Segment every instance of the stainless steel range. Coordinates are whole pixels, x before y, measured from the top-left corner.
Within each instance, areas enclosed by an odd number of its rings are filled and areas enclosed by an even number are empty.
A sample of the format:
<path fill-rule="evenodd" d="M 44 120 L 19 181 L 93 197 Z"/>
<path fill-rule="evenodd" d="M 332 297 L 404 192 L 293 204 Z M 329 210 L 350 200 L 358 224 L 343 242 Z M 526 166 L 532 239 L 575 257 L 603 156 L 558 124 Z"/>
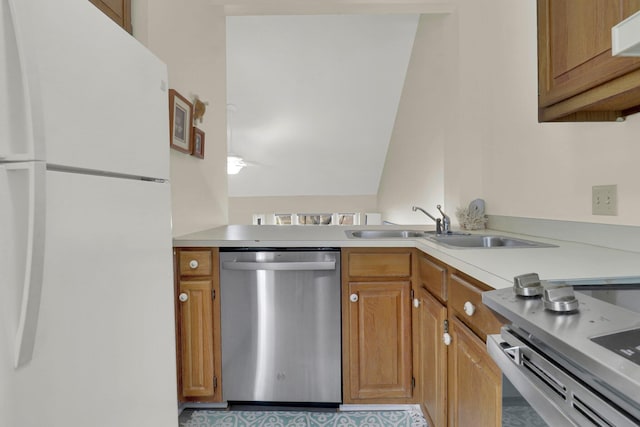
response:
<path fill-rule="evenodd" d="M 632 311 L 573 290 L 575 289 L 635 289 L 635 298 L 640 290 L 640 278 L 596 279 L 577 281 L 540 281 L 535 273 L 515 277 L 513 287 L 483 293 L 483 303 L 511 322 L 501 329 L 501 335 L 490 335 L 487 340 L 488 351 L 511 383 L 550 426 L 640 426 L 640 313 Z"/>

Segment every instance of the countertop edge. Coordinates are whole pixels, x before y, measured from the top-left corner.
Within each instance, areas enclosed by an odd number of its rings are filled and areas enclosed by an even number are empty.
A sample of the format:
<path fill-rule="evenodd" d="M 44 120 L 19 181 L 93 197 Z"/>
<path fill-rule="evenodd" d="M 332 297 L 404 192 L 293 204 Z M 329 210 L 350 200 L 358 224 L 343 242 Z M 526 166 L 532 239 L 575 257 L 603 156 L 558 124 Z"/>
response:
<path fill-rule="evenodd" d="M 269 228 L 256 228 L 269 226 L 226 226 L 175 238 L 173 247 L 220 247 L 277 248 L 287 247 L 304 248 L 321 248 L 374 247 L 379 248 L 406 247 L 415 248 L 496 289 L 512 286 L 514 275 L 536 272 L 542 273 L 541 278 L 547 280 L 640 275 L 640 253 L 600 247 L 588 244 L 557 240 L 495 230 L 478 230 L 483 234 L 497 234 L 523 238 L 530 240 L 558 245 L 554 248 L 449 249 L 424 238 L 382 239 L 359 239 L 347 238 L 344 232 L 351 229 L 376 229 L 389 230 L 389 226 L 375 227 L 357 226 L 328 229 L 305 227 L 278 230 L 278 234 L 284 234 L 283 239 L 250 239 L 246 237 L 253 232 L 269 235 Z M 413 226 L 404 226 L 400 228 L 427 231 L 431 227 Z M 318 237 L 323 234 L 328 235 L 326 239 Z M 301 234 L 293 239 L 292 234 Z"/>

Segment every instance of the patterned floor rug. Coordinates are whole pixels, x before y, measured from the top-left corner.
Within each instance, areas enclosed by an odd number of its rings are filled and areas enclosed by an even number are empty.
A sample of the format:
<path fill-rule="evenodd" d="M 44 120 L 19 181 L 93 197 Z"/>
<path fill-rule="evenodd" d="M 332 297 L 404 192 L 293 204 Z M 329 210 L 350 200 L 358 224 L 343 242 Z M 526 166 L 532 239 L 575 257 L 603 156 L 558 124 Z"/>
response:
<path fill-rule="evenodd" d="M 189 418 L 181 423 L 181 427 L 427 427 L 421 415 L 411 411 L 328 412 L 278 411 L 232 411 L 198 410 L 193 412 Z"/>
<path fill-rule="evenodd" d="M 503 406 L 502 421 L 503 427 L 546 427 L 548 426 L 540 416 L 529 406 Z"/>

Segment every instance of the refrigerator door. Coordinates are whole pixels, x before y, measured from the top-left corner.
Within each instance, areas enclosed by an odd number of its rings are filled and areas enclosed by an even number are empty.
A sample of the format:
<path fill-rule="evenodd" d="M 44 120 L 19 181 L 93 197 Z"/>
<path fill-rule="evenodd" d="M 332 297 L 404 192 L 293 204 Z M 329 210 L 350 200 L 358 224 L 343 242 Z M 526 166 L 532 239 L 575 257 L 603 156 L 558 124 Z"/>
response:
<path fill-rule="evenodd" d="M 2 320 L 7 329 L 7 340 L 14 356 L 14 366 L 19 367 L 28 362 L 32 355 L 37 325 L 43 272 L 45 225 L 45 165 L 41 162 L 0 163 L 0 239 L 0 270 L 3 274 Z"/>
<path fill-rule="evenodd" d="M 41 123 L 34 119 L 36 134 L 40 128 L 45 136 L 46 162 L 53 165 L 164 179 L 169 179 L 168 99 L 166 66 L 143 46 L 87 1 L 69 0 L 1 0 L 12 5 L 17 46 L 22 46 L 24 68 L 22 78 L 26 80 L 31 108 L 42 106 Z"/>
<path fill-rule="evenodd" d="M 36 154 L 35 150 L 33 130 L 32 109 L 27 81 L 27 66 L 23 46 L 19 43 L 24 39 L 19 36 L 15 24 L 15 11 L 12 5 L 14 0 L 0 0 L 0 27 L 2 31 L 0 38 L 0 97 L 0 156 L 0 161 L 10 161 L 31 160 L 39 156 L 43 158 L 44 152 Z M 42 142 L 38 147 L 44 149 Z"/>
<path fill-rule="evenodd" d="M 33 359 L 25 368 L 9 372 L 13 389 L 10 397 L 15 418 L 13 425 L 34 426 L 135 426 L 140 425 L 175 427 L 178 423 L 176 395 L 174 315 L 172 272 L 172 244 L 170 234 L 170 190 L 167 184 L 58 172 L 47 172 L 46 223 L 44 276 Z"/>

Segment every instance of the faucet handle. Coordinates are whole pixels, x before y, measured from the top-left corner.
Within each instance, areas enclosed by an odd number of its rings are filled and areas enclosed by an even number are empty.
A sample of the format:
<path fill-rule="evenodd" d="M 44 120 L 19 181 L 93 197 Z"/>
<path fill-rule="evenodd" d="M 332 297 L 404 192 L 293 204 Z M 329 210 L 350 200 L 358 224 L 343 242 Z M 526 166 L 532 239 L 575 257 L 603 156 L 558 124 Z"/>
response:
<path fill-rule="evenodd" d="M 450 232 L 450 217 L 443 212 L 441 205 L 437 205 L 437 209 L 441 214 L 443 218 L 442 219 L 442 230 L 443 234 L 449 234 Z"/>

